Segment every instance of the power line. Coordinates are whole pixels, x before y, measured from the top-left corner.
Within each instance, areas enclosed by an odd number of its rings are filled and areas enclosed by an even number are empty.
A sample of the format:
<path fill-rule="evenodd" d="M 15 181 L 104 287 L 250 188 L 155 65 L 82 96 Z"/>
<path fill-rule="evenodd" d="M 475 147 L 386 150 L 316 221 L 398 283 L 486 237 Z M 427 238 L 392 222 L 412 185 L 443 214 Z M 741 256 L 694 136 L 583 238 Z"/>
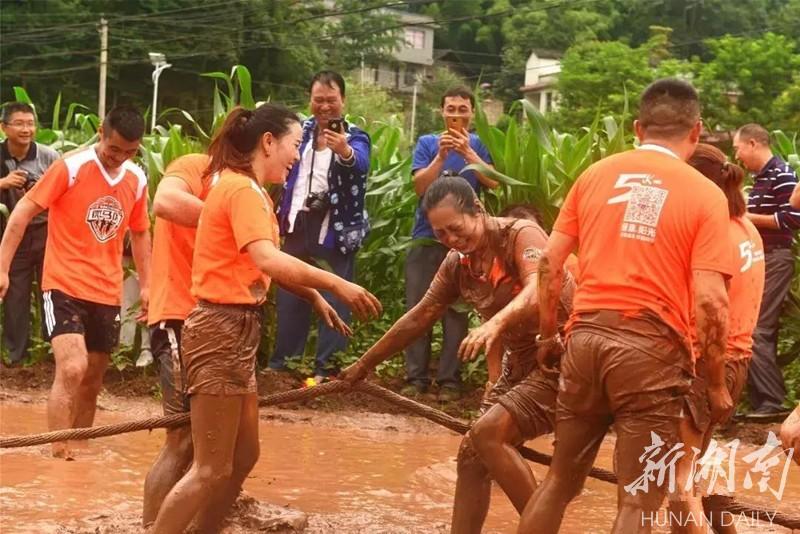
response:
<path fill-rule="evenodd" d="M 160 17 L 172 15 L 183 12 L 200 10 L 201 8 L 204 12 L 209 9 L 217 7 L 230 7 L 231 4 L 240 3 L 248 0 L 228 0 L 223 2 L 156 12 L 146 13 L 135 15 L 128 15 L 108 16 L 109 22 L 116 22 L 138 20 L 156 17 Z M 47 33 L 60 32 L 65 29 L 75 28 L 85 26 L 93 26 L 97 24 L 96 20 L 83 22 L 48 26 L 28 29 L 18 34 L 13 33 L 5 37 L 12 40 L 18 36 L 36 37 L 41 33 Z M 203 13 L 204 17 L 207 14 Z"/>

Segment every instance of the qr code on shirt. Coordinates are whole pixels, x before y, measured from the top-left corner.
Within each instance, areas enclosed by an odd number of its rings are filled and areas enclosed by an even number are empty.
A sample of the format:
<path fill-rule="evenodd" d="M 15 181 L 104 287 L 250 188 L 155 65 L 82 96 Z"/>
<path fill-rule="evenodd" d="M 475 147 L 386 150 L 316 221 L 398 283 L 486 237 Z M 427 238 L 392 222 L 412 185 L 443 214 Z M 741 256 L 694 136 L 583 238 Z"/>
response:
<path fill-rule="evenodd" d="M 667 190 L 655 187 L 640 185 L 632 188 L 630 198 L 628 202 L 624 217 L 625 222 L 645 225 L 653 227 L 657 226 L 668 192 Z"/>

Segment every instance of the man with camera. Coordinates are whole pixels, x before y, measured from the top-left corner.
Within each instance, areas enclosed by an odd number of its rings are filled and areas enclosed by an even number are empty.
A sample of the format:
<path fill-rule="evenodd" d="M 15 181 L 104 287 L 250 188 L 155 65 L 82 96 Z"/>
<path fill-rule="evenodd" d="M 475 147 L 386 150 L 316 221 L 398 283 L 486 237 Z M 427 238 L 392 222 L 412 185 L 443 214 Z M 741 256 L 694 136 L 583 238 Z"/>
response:
<path fill-rule="evenodd" d="M 36 121 L 33 108 L 26 103 L 12 102 L 3 107 L 2 120 L 2 130 L 6 138 L 0 145 L 0 202 L 12 211 L 25 193 L 30 190 L 48 168 L 59 156 L 57 152 L 44 145 L 34 142 L 36 131 Z M 2 347 L 8 351 L 10 363 L 18 363 L 26 357 L 29 343 L 31 294 L 34 277 L 38 283 L 37 297 L 41 308 L 41 293 L 42 271 L 47 231 L 47 211 L 35 217 L 27 229 L 12 262 L 9 273 L 10 287 L 3 303 L 5 307 L 2 324 Z M 0 238 L 5 229 L 6 222 L 0 214 Z"/>
<path fill-rule="evenodd" d="M 323 263 L 322 268 L 330 268 L 336 275 L 349 281 L 353 281 L 355 256 L 368 231 L 365 197 L 367 175 L 369 170 L 371 143 L 367 134 L 356 126 L 346 123 L 342 117 L 345 103 L 345 82 L 341 75 L 332 71 L 321 71 L 312 78 L 310 86 L 310 108 L 313 116 L 304 122 L 302 140 L 299 150 L 302 159 L 292 167 L 277 209 L 281 234 L 284 238 L 283 251 L 312 264 Z M 269 363 L 270 369 L 285 370 L 287 357 L 303 355 L 310 327 L 311 307 L 307 302 L 284 290 L 277 289 L 277 309 L 278 321 L 276 346 Z M 320 321 L 314 374 L 317 382 L 337 372 L 331 363 L 332 355 L 346 347 L 346 338 Z M 345 321 L 349 322 L 350 310 L 330 294 L 322 293 L 325 298 Z"/>
<path fill-rule="evenodd" d="M 434 240 L 435 236 L 427 217 L 420 208 L 423 197 L 429 186 L 441 175 L 462 175 L 479 195 L 482 188 L 496 188 L 498 183 L 475 171 L 461 171 L 469 164 L 482 164 L 491 166 L 492 162 L 488 149 L 475 133 L 469 133 L 475 107 L 475 97 L 467 87 L 454 87 L 445 92 L 441 100 L 441 110 L 445 128 L 442 133 L 424 135 L 419 138 L 414 151 L 412 165 L 412 178 L 419 200 L 412 237 L 417 242 L 408 251 L 405 264 L 406 306 L 408 311 L 419 303 L 431 284 L 438 269 L 448 253 L 448 248 Z M 460 368 L 457 351 L 468 330 L 468 314 L 450 308 L 442 319 L 443 338 L 436 380 L 439 387 L 438 399 L 442 401 L 454 400 L 460 396 Z M 431 357 L 432 331 L 410 344 L 406 351 L 406 379 L 409 384 L 402 390 L 405 395 L 418 395 L 427 393 L 430 383 L 428 368 Z"/>

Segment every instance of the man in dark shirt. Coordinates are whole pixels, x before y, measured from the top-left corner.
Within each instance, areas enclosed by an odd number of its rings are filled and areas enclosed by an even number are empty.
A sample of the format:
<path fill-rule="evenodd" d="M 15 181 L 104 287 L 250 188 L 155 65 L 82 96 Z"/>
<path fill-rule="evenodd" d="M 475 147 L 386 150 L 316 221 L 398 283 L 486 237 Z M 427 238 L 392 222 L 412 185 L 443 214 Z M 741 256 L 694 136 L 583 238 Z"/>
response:
<path fill-rule="evenodd" d="M 53 161 L 59 158 L 58 152 L 35 142 L 36 126 L 34 111 L 28 104 L 14 102 L 4 106 L 2 116 L 2 130 L 7 137 L 0 145 L 0 202 L 12 211 L 24 194 L 36 183 Z M 43 212 L 34 219 L 28 227 L 11 265 L 9 273 L 10 281 L 9 290 L 3 302 L 5 309 L 2 324 L 2 347 L 7 351 L 11 362 L 15 364 L 27 356 L 30 327 L 29 311 L 32 284 L 34 276 L 40 286 L 47 231 L 47 213 Z M 5 221 L 0 220 L 0 239 L 5 228 Z M 41 290 L 38 294 L 41 303 Z"/>
<path fill-rule="evenodd" d="M 750 400 L 756 416 L 769 416 L 785 411 L 782 405 L 786 394 L 783 378 L 776 360 L 780 313 L 784 302 L 789 292 L 794 272 L 794 259 L 791 248 L 794 233 L 800 226 L 800 209 L 791 207 L 790 198 L 798 182 L 795 171 L 770 149 L 768 131 L 758 124 L 747 124 L 739 129 L 734 138 L 734 146 L 737 158 L 754 174 L 754 184 L 748 197 L 747 216 L 758 229 L 764 244 L 766 267 L 764 292 L 757 325 L 753 335 L 753 355 L 748 378 Z"/>

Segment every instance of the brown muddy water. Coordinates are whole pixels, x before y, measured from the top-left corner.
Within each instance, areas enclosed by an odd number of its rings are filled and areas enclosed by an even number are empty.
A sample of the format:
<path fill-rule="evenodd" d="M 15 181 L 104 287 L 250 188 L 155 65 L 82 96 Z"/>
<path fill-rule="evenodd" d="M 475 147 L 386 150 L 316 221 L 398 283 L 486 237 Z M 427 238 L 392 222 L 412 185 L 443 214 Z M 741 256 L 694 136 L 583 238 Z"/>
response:
<path fill-rule="evenodd" d="M 307 410 L 273 410 L 262 413 L 261 434 L 261 459 L 244 486 L 247 493 L 259 500 L 309 513 L 308 532 L 365 533 L 435 533 L 448 531 L 456 474 L 455 456 L 461 437 L 426 422 L 402 416 L 354 412 L 322 414 Z M 69 462 L 49 458 L 47 446 L 0 451 L 0 533 L 21 533 L 59 532 L 59 524 L 81 525 L 85 519 L 102 514 L 135 516 L 141 509 L 142 484 L 146 473 L 162 444 L 163 431 L 140 432 L 92 441 L 77 452 L 77 461 Z M 616 498 L 612 485 L 589 479 L 582 495 L 570 506 L 561 531 L 565 533 L 609 532 L 613 521 Z M 46 429 L 45 404 L 39 399 L 31 403 L 0 400 L 0 434 L 5 436 L 42 432 Z M 800 513 L 800 469 L 792 463 L 782 502 L 756 488 L 737 491 L 738 499 L 787 513 Z M 499 489 L 495 487 L 484 533 L 514 533 L 519 519 L 516 512 Z M 116 400 L 113 408 L 98 411 L 97 424 L 110 424 L 157 414 L 156 403 Z M 737 523 L 740 532 L 790 532 L 784 529 L 742 519 Z M 596 465 L 610 470 L 614 438 L 606 438 Z M 540 451 L 551 452 L 551 436 L 528 443 Z M 547 468 L 534 464 L 534 472 L 541 481 Z M 772 485 L 780 473 L 782 463 L 773 471 Z M 737 458 L 756 449 L 744 446 Z"/>

